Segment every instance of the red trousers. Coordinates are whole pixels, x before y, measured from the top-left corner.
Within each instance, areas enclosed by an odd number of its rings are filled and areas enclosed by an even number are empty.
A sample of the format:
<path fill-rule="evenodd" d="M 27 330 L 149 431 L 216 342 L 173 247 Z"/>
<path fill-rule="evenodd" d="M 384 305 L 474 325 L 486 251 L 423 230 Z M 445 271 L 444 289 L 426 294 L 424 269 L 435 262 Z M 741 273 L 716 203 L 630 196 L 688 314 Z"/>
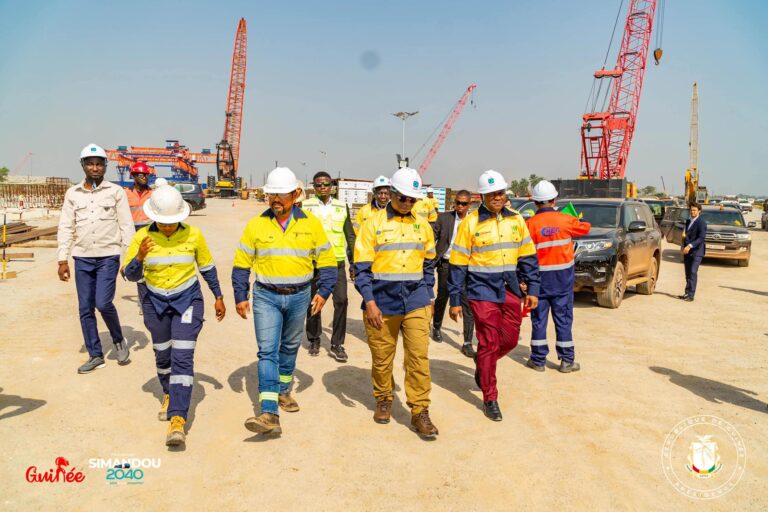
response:
<path fill-rule="evenodd" d="M 496 373 L 497 361 L 506 355 L 517 346 L 522 315 L 521 306 L 521 299 L 507 289 L 504 304 L 485 301 L 468 300 L 475 318 L 475 328 L 478 339 L 477 360 L 476 362 L 484 401 L 497 400 L 498 395 Z"/>

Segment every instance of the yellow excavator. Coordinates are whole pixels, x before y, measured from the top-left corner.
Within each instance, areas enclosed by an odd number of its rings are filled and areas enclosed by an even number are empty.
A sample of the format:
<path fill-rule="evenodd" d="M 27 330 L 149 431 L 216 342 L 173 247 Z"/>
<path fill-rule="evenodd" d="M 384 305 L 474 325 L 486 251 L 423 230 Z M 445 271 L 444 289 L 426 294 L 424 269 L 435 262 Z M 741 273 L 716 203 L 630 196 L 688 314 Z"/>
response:
<path fill-rule="evenodd" d="M 690 163 L 685 175 L 685 197 L 686 205 L 695 202 L 702 204 L 708 204 L 708 191 L 706 187 L 699 185 L 698 152 L 698 130 L 699 126 L 698 113 L 698 100 L 699 102 L 697 82 L 694 82 L 691 103 L 690 137 L 689 141 Z"/>

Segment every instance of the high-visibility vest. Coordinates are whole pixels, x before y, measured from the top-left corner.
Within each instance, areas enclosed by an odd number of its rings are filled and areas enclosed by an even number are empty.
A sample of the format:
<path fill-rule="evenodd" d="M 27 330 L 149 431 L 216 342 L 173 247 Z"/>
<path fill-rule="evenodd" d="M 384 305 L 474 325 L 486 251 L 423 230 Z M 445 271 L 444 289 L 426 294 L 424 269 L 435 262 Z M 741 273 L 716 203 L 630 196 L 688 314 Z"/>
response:
<path fill-rule="evenodd" d="M 322 224 L 327 236 L 333 247 L 333 251 L 337 261 L 343 261 L 346 257 L 346 239 L 344 233 L 344 224 L 347 218 L 348 213 L 346 203 L 331 197 L 330 206 L 322 205 L 320 200 L 316 197 L 312 197 L 302 202 L 302 209 L 311 213 L 320 220 Z"/>
<path fill-rule="evenodd" d="M 336 270 L 337 265 L 332 246 L 319 219 L 313 215 L 305 212 L 298 207 L 294 207 L 290 221 L 284 232 L 270 209 L 250 220 L 245 229 L 235 253 L 234 267 L 250 269 L 254 272 L 256 281 L 262 284 L 279 287 L 306 285 L 313 279 L 315 264 L 317 268 L 330 267 Z"/>
<path fill-rule="evenodd" d="M 153 191 L 150 189 L 141 194 L 133 187 L 128 187 L 124 189 L 128 200 L 128 204 L 130 209 L 134 224 L 136 225 L 149 224 L 152 222 L 145 214 L 143 208 L 144 203 L 149 199 Z"/>

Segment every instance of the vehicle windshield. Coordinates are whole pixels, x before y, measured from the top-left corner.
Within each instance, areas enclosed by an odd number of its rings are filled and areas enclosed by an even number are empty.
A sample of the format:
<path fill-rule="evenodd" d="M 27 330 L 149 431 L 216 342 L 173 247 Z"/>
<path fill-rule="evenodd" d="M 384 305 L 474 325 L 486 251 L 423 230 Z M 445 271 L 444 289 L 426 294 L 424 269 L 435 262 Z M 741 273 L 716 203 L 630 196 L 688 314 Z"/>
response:
<path fill-rule="evenodd" d="M 590 223 L 592 227 L 603 228 L 614 228 L 618 227 L 619 219 L 619 209 L 618 205 L 602 204 L 596 204 L 580 203 L 574 205 L 576 211 L 581 215 L 581 219 Z M 558 203 L 557 207 L 561 210 L 568 205 L 568 202 Z"/>
<path fill-rule="evenodd" d="M 707 224 L 744 227 L 745 225 L 742 215 L 738 211 L 728 210 L 721 211 L 705 211 L 700 214 L 700 216 Z"/>
<path fill-rule="evenodd" d="M 665 203 L 660 200 L 642 200 L 648 205 L 652 212 L 654 216 L 659 216 L 663 215 Z"/>
<path fill-rule="evenodd" d="M 529 201 L 529 199 L 528 198 L 524 198 L 512 197 L 510 200 L 512 209 L 518 210 L 519 207 Z"/>

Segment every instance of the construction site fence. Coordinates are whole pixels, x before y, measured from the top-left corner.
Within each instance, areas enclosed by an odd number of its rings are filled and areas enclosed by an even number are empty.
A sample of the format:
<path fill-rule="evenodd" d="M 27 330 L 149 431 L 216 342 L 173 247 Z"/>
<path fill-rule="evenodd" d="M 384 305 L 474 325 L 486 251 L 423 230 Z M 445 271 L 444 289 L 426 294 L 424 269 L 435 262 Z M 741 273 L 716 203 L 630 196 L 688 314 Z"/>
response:
<path fill-rule="evenodd" d="M 14 184 L 0 183 L 0 208 L 60 208 L 63 203 L 65 194 L 70 185 L 69 179 L 64 178 L 47 178 L 45 184 Z"/>

